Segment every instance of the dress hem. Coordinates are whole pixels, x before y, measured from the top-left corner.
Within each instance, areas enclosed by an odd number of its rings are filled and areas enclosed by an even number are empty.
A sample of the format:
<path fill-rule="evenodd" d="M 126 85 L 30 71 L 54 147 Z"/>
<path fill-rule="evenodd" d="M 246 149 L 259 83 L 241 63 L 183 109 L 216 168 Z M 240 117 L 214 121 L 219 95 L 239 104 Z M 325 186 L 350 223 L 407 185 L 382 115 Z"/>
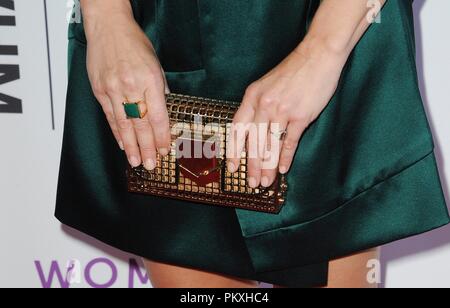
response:
<path fill-rule="evenodd" d="M 450 222 L 441 185 L 435 159 L 434 151 L 416 163 L 399 173 L 365 191 L 335 210 L 312 221 L 251 235 L 244 235 L 254 268 L 259 272 L 278 270 L 292 266 L 305 265 L 334 259 L 376 247 L 402 239 L 427 232 L 443 226 Z M 322 230 L 334 230 L 324 235 Z M 344 220 L 347 224 L 339 224 Z"/>

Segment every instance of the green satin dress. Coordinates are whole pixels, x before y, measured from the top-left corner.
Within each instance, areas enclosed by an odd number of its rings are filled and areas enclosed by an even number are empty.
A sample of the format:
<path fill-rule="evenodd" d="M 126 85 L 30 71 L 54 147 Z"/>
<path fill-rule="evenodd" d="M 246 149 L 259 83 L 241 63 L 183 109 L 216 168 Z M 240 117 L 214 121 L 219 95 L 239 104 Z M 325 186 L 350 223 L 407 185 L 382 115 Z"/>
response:
<path fill-rule="evenodd" d="M 82 24 L 70 25 L 69 54 L 69 78 L 64 137 L 57 197 L 56 216 L 61 222 L 117 248 L 156 261 L 293 287 L 312 287 L 326 284 L 329 260 L 434 229 L 449 223 L 449 218 L 436 166 L 432 138 L 419 91 L 416 71 L 412 0 L 389 0 L 381 13 L 382 22 L 371 26 L 349 58 L 335 96 L 318 120 L 309 128 L 303 138 L 288 178 L 289 188 L 286 205 L 279 215 L 265 214 L 196 204 L 128 193 L 124 171 L 127 163 L 124 153 L 118 148 L 102 111 L 92 93 L 86 70 L 86 41 Z M 301 41 L 319 5 L 320 0 L 167 0 L 139 1 L 132 1 L 136 19 L 153 43 L 163 66 L 172 92 L 236 101 L 240 101 L 247 86 L 282 61 Z"/>

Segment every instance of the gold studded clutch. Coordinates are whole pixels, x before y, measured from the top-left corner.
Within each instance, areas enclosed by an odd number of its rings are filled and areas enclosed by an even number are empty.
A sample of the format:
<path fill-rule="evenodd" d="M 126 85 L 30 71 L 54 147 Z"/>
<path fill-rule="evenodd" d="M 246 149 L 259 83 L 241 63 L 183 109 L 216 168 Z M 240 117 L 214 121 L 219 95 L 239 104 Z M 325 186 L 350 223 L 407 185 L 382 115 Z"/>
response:
<path fill-rule="evenodd" d="M 235 113 L 239 107 L 238 103 L 169 93 L 166 97 L 168 111 L 170 119 L 172 140 L 170 153 L 165 157 L 157 156 L 156 168 L 152 171 L 148 171 L 142 166 L 133 169 L 129 164 L 126 174 L 129 192 L 183 200 L 196 203 L 236 208 L 271 213 L 278 213 L 285 202 L 287 184 L 285 176 L 280 174 L 274 184 L 268 188 L 250 188 L 248 184 L 247 155 L 245 151 L 242 155 L 238 172 L 231 174 L 226 167 L 226 147 L 231 123 Z"/>

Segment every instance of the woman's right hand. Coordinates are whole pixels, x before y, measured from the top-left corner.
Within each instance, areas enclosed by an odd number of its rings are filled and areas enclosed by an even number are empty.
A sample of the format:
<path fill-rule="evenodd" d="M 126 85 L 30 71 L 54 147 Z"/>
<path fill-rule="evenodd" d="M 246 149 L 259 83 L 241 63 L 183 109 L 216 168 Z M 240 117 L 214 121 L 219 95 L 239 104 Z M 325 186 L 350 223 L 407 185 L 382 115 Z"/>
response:
<path fill-rule="evenodd" d="M 135 21 L 128 0 L 85 0 L 81 2 L 83 12 L 84 24 L 87 40 L 87 66 L 89 77 L 93 91 L 105 114 L 112 131 L 119 145 L 126 153 L 129 163 L 135 168 L 142 163 L 146 169 L 153 170 L 156 165 L 156 156 L 157 152 L 164 156 L 169 153 L 170 145 L 170 133 L 168 113 L 166 107 L 165 95 L 169 90 L 163 71 L 151 42 Z M 146 101 L 148 112 L 143 119 L 127 119 L 123 105 L 125 101 L 130 102 Z"/>

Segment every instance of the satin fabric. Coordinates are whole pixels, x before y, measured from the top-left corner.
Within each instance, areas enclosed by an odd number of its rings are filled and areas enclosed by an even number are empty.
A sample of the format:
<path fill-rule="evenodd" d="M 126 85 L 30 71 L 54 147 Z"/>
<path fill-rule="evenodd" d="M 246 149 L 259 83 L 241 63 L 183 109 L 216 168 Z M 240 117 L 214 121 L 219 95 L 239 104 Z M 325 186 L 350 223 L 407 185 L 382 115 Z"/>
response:
<path fill-rule="evenodd" d="M 64 134 L 56 209 L 56 216 L 64 223 L 118 248 L 157 261 L 289 286 L 315 286 L 326 284 L 329 260 L 433 229 L 448 223 L 449 219 L 433 154 L 433 142 L 418 88 L 415 64 L 413 17 L 410 0 L 388 1 L 382 13 L 382 22 L 371 27 L 357 46 L 348 61 L 335 96 L 321 116 L 307 131 L 301 142 L 293 167 L 288 176 L 289 188 L 286 205 L 279 215 L 220 208 L 127 193 L 124 173 L 126 157 L 118 148 L 102 112 L 92 93 L 86 70 L 86 41 L 82 24 L 72 24 L 69 33 L 69 81 Z M 240 101 L 247 86 L 275 66 L 297 46 L 304 36 L 319 4 L 319 0 L 240 0 L 228 1 L 206 0 L 160 0 L 156 1 L 132 1 L 136 20 L 153 42 L 172 92 L 229 100 Z"/>

